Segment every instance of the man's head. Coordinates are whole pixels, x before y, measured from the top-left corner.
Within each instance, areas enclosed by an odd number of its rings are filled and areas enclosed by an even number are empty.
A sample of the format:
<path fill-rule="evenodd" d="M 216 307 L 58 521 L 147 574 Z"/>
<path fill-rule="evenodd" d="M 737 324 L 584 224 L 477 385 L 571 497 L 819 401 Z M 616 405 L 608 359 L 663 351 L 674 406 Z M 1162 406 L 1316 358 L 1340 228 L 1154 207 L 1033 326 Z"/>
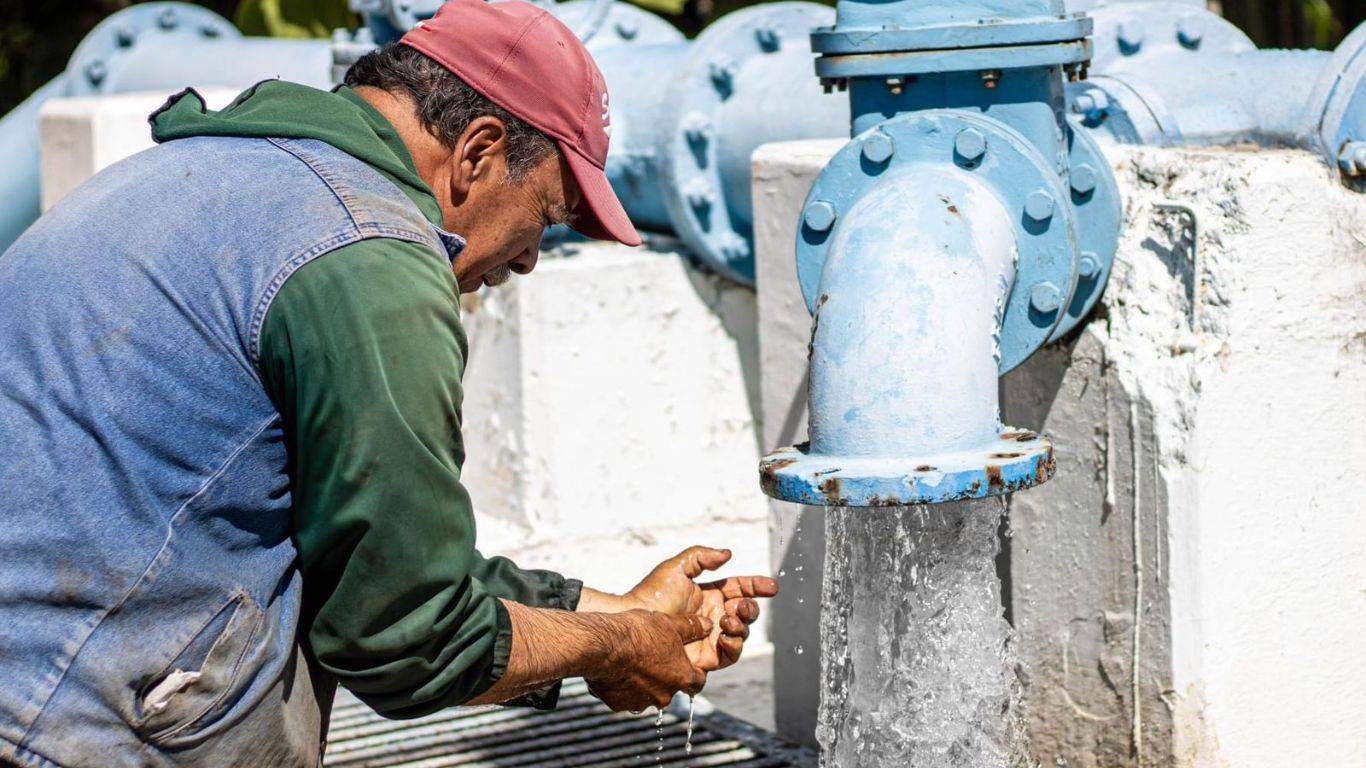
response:
<path fill-rule="evenodd" d="M 349 70 L 344 82 L 390 117 L 413 156 L 420 176 L 432 189 L 442 209 L 445 227 L 464 237 L 468 244 L 454 265 L 462 292 L 504 281 L 511 271 L 523 275 L 535 267 L 542 232 L 548 225 L 566 223 L 592 237 L 614 239 L 633 245 L 640 242 L 604 175 L 609 124 L 605 83 L 584 47 L 564 25 L 539 8 L 519 1 L 452 0 L 432 19 L 422 23 L 399 42 L 366 55 Z"/>

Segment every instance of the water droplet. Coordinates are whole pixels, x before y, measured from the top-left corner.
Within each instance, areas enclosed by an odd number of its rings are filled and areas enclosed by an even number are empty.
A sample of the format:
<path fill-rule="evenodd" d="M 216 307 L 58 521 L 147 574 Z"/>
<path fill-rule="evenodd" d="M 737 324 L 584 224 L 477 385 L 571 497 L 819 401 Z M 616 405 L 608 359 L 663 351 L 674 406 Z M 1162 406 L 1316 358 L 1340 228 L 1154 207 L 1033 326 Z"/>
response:
<path fill-rule="evenodd" d="M 797 565 L 794 569 L 795 572 L 802 572 L 805 566 L 801 565 Z"/>
<path fill-rule="evenodd" d="M 781 568 L 778 574 L 779 578 L 787 576 L 786 575 L 786 570 Z"/>
<path fill-rule="evenodd" d="M 693 732 L 693 716 L 694 712 L 693 703 L 693 697 L 689 695 L 689 709 L 685 741 L 685 754 L 690 754 L 692 750 L 691 740 Z"/>
<path fill-rule="evenodd" d="M 799 644 L 795 646 L 793 650 L 796 655 L 801 655 L 805 652 L 803 646 Z"/>

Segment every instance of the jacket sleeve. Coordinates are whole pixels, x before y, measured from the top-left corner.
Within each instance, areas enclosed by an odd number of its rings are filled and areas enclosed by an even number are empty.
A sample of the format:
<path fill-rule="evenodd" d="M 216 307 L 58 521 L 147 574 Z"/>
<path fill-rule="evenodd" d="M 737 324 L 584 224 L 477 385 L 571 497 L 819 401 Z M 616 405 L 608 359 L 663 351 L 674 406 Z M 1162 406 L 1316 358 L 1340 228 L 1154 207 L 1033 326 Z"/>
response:
<path fill-rule="evenodd" d="M 470 700 L 492 686 L 506 670 L 512 629 L 500 596 L 530 604 L 573 609 L 580 583 L 547 571 L 523 571 L 504 558 L 485 559 L 477 552 L 471 501 L 462 483 L 461 382 L 467 348 L 450 264 L 423 245 L 376 238 L 343 247 L 304 266 L 286 281 L 269 308 L 261 333 L 259 365 L 262 380 L 282 416 L 291 463 L 294 524 L 304 579 L 304 625 L 312 652 L 323 669 L 381 714 L 396 717 L 416 716 Z M 553 706 L 555 691 L 524 703 Z"/>

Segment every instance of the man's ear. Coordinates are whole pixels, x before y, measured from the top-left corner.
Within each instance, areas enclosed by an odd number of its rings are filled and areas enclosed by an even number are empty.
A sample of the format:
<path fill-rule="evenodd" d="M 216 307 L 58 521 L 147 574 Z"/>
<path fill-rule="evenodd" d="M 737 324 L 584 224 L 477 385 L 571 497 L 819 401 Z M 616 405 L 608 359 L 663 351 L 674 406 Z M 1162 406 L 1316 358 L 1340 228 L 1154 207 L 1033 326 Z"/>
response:
<path fill-rule="evenodd" d="M 452 167 L 451 180 L 451 199 L 456 206 L 465 200 L 474 184 L 496 174 L 506 163 L 507 130 L 502 120 L 491 116 L 483 116 L 472 121 L 456 142 L 451 158 Z"/>

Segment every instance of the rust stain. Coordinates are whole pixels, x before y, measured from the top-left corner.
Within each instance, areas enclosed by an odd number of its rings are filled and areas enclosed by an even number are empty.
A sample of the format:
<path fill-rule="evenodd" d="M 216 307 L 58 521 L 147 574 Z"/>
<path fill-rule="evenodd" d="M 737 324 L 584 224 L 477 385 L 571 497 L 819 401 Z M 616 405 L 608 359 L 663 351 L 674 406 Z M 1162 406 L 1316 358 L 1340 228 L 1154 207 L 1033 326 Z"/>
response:
<path fill-rule="evenodd" d="M 1001 440 L 1011 440 L 1019 442 L 1028 442 L 1036 440 L 1038 437 L 1037 433 L 1026 431 L 1016 431 L 1001 434 Z"/>
<path fill-rule="evenodd" d="M 989 455 L 989 458 L 998 459 L 1013 459 L 1022 457 L 1025 454 L 1018 452 L 1010 452 L 1008 453 L 994 453 Z"/>
<path fill-rule="evenodd" d="M 792 458 L 783 458 L 781 459 L 775 459 L 764 463 L 760 470 L 766 473 L 772 473 L 796 463 L 798 459 Z"/>
<path fill-rule="evenodd" d="M 839 477 L 833 477 L 824 481 L 819 487 L 819 489 L 829 503 L 837 505 L 844 501 L 841 495 L 841 482 Z"/>
<path fill-rule="evenodd" d="M 1001 467 L 996 465 L 987 465 L 986 470 L 989 491 L 997 493 L 1005 490 L 1005 484 L 1003 478 Z"/>
<path fill-rule="evenodd" d="M 920 472 L 931 472 L 936 470 L 936 467 L 927 464 L 925 465 L 916 466 L 915 471 Z"/>

